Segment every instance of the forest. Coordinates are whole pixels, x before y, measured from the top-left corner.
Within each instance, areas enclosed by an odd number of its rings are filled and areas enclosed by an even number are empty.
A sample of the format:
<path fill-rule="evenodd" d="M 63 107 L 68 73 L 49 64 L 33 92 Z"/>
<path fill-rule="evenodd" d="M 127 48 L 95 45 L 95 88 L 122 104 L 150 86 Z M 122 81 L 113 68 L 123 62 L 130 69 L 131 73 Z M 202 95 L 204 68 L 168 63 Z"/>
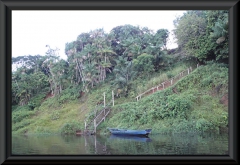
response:
<path fill-rule="evenodd" d="M 174 34 L 177 40 L 178 48 L 170 49 L 166 47 L 170 32 L 166 29 L 160 29 L 155 32 L 147 27 L 132 26 L 128 24 L 115 27 L 107 34 L 102 28 L 79 34 L 76 40 L 65 44 L 65 52 L 67 60 L 60 59 L 57 48 L 55 49 L 48 45 L 48 50 L 45 55 L 25 55 L 12 58 L 12 65 L 18 66 L 16 70 L 12 71 L 12 132 L 17 133 L 73 133 L 77 130 L 84 130 L 84 120 L 94 118 L 95 108 L 103 102 L 103 95 L 105 91 L 107 102 L 111 101 L 113 92 L 116 106 L 111 107 L 111 113 L 99 127 L 100 133 L 106 133 L 106 127 L 112 126 L 116 127 L 135 128 L 153 127 L 156 133 L 163 133 L 189 131 L 213 131 L 220 132 L 228 128 L 228 107 L 226 103 L 228 94 L 228 36 L 228 11 L 219 10 L 199 11 L 192 10 L 186 12 L 183 16 L 176 18 L 173 22 L 175 27 Z M 189 67 L 196 67 L 198 63 L 200 67 L 171 87 L 155 93 L 136 102 L 136 96 L 157 84 L 170 79 Z"/>

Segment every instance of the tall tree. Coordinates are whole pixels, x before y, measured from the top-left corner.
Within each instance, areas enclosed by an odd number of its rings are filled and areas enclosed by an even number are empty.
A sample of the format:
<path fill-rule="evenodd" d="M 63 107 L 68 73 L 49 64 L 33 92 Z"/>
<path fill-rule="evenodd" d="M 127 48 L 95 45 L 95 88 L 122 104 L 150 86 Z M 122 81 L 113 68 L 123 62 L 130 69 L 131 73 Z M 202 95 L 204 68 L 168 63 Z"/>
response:
<path fill-rule="evenodd" d="M 183 17 L 177 18 L 174 22 L 176 28 L 174 32 L 176 37 L 178 41 L 177 42 L 180 48 L 185 51 L 186 55 L 191 56 L 195 56 L 201 61 L 205 61 L 214 59 L 215 60 L 223 60 L 228 58 L 228 18 L 228 11 L 223 11 L 220 10 L 216 11 L 189 11 L 182 16 Z"/>
<path fill-rule="evenodd" d="M 132 61 L 127 61 L 127 58 L 125 58 L 119 57 L 119 60 L 116 60 L 117 64 L 113 71 L 115 74 L 115 78 L 114 83 L 118 91 L 122 91 L 117 93 L 119 94 L 122 93 L 126 96 L 128 96 L 128 93 L 131 88 L 132 82 L 131 80 L 136 76 L 136 73 L 133 68 L 133 64 Z"/>

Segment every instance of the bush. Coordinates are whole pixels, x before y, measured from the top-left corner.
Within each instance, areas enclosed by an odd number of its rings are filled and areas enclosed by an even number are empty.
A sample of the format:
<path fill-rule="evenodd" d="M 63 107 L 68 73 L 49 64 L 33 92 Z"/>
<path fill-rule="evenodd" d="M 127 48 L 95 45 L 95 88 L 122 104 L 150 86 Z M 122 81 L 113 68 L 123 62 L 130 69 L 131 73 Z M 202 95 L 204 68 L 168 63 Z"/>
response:
<path fill-rule="evenodd" d="M 201 86 L 204 87 L 209 87 L 213 81 L 212 78 L 213 77 L 206 77 L 208 78 L 204 78 L 201 83 Z"/>
<path fill-rule="evenodd" d="M 176 133 L 183 133 L 190 132 L 194 132 L 194 122 L 192 121 L 187 120 L 183 119 L 179 119 L 181 120 L 176 120 L 173 125 L 173 132 Z"/>
<path fill-rule="evenodd" d="M 24 110 L 17 110 L 19 111 L 14 111 L 12 114 L 12 122 L 15 123 L 21 122 L 23 119 L 28 119 L 30 116 L 35 114 L 35 113 L 30 111 Z"/>
<path fill-rule="evenodd" d="M 21 121 L 22 122 L 17 123 L 12 126 L 12 131 L 16 131 L 27 126 L 31 124 L 31 119 L 25 119 Z"/>
<path fill-rule="evenodd" d="M 203 118 L 199 119 L 198 119 L 196 123 L 196 129 L 201 132 L 203 132 L 210 131 L 212 128 L 212 123 L 211 123 L 205 119 Z"/>
<path fill-rule="evenodd" d="M 70 100 L 75 100 L 80 96 L 81 86 L 79 85 L 77 86 L 71 86 L 63 90 L 62 92 L 58 97 L 58 102 L 61 103 L 59 104 L 64 103 Z"/>
<path fill-rule="evenodd" d="M 76 130 L 80 130 L 81 126 L 80 128 L 80 123 L 79 123 L 75 121 L 67 123 L 66 123 L 62 126 L 61 131 L 60 129 L 61 134 L 75 134 L 76 132 Z"/>
<path fill-rule="evenodd" d="M 40 106 L 42 101 L 44 98 L 46 94 L 40 93 L 42 94 L 39 94 L 29 100 L 31 101 L 28 102 L 28 106 L 30 110 L 35 110 L 33 109 Z"/>

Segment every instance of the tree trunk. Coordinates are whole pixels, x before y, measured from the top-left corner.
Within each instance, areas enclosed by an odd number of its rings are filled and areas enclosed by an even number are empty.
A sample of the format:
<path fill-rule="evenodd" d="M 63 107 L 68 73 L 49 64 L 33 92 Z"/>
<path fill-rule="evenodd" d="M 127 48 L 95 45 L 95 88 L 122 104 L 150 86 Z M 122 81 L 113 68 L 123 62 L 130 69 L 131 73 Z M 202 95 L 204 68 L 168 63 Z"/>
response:
<path fill-rule="evenodd" d="M 60 94 L 62 91 L 62 85 L 60 85 Z"/>
<path fill-rule="evenodd" d="M 77 65 L 79 73 L 83 83 L 83 87 L 85 84 L 85 80 L 83 76 L 81 65 L 78 63 L 78 58 L 77 61 Z"/>

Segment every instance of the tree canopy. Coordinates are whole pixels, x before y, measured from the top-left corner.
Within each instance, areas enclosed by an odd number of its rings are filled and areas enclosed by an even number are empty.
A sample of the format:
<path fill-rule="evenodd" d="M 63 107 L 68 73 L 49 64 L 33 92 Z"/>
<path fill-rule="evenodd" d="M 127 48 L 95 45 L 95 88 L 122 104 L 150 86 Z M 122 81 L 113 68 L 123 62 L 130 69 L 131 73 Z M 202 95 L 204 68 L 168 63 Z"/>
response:
<path fill-rule="evenodd" d="M 149 74 L 159 70 L 165 67 L 169 58 L 166 49 L 166 45 L 168 38 L 170 32 L 166 29 L 160 29 L 155 32 L 146 27 L 133 26 L 128 24 L 115 27 L 108 33 L 101 29 L 97 29 L 87 32 L 79 34 L 75 41 L 66 43 L 65 47 L 66 61 L 59 58 L 58 53 L 59 49 L 54 49 L 47 45 L 48 50 L 44 56 L 39 55 L 33 56 L 33 55 L 14 57 L 12 59 L 12 64 L 17 64 L 20 66 L 12 75 L 12 104 L 27 105 L 34 109 L 34 98 L 41 93 L 44 97 L 48 94 L 54 97 L 62 94 L 64 90 L 76 91 L 75 95 L 83 92 L 87 92 L 91 89 L 103 83 L 107 80 L 111 80 L 115 83 L 110 87 L 115 90 L 122 91 L 126 97 L 133 84 L 131 83 L 136 77 Z M 189 11 L 174 21 L 175 28 L 174 32 L 180 49 L 182 49 L 187 56 L 193 56 L 202 61 L 214 60 L 226 62 L 228 58 L 228 11 L 216 10 L 218 11 Z"/>
<path fill-rule="evenodd" d="M 228 62 L 228 35 L 229 37 L 228 30 L 228 11 L 222 10 L 197 11 L 196 11 L 188 11 L 181 17 L 174 20 L 175 29 L 174 31 L 179 47 L 183 49 L 188 56 L 193 56 L 197 57 L 200 61 L 204 61 L 213 60 Z"/>

